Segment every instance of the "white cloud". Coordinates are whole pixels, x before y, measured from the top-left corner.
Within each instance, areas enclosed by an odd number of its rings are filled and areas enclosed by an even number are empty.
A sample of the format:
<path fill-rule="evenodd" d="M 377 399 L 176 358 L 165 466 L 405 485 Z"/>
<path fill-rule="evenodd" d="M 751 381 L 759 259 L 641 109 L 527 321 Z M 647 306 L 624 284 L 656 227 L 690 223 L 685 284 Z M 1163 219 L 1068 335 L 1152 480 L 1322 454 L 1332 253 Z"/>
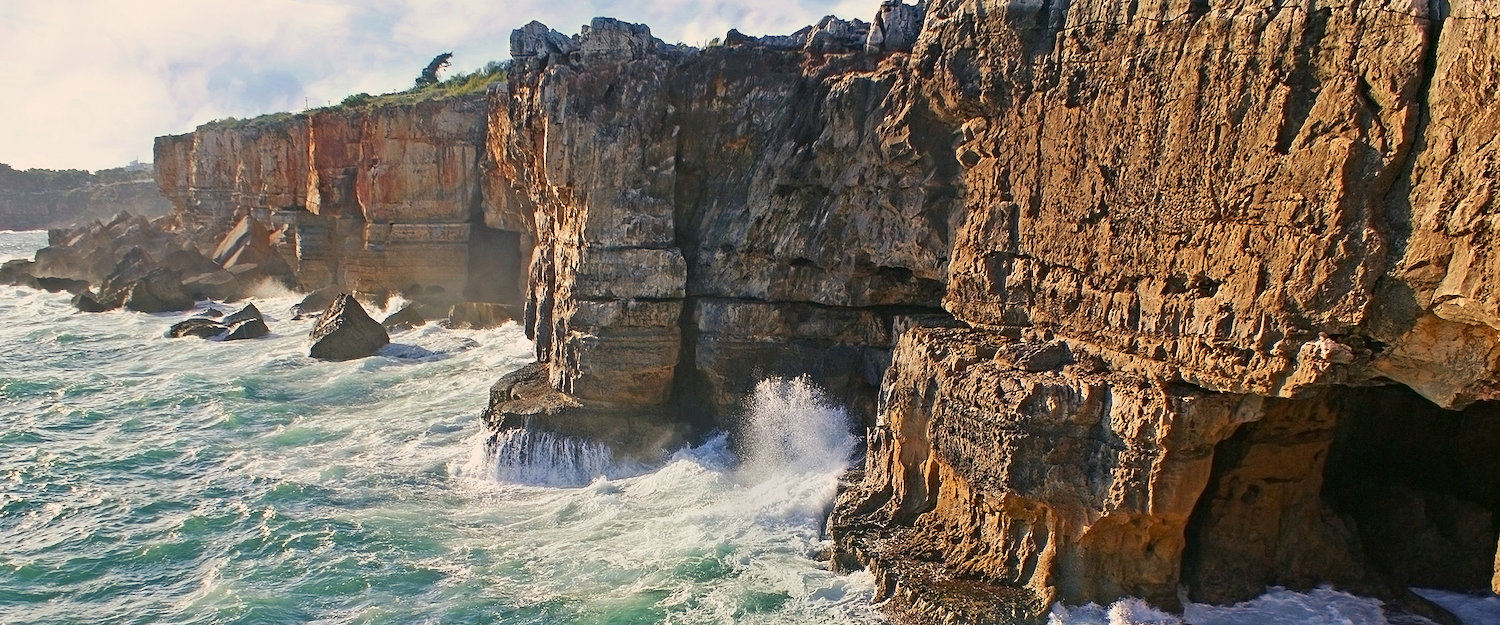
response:
<path fill-rule="evenodd" d="M 406 88 L 424 64 L 439 52 L 454 51 L 454 70 L 474 70 L 488 61 L 508 58 L 509 32 L 534 18 L 570 35 L 596 14 L 645 23 L 664 41 L 699 44 L 734 27 L 748 34 L 789 33 L 828 14 L 869 19 L 880 0 L 776 0 L 758 3 L 683 0 L 551 2 L 543 0 L 449 0 L 440 4 L 407 0 L 145 0 L 127 3 L 116 0 L 56 0 L 49 2 L 5 2 L 0 9 L 0 79 L 6 91 L 0 105 L 0 161 L 21 168 L 35 167 L 96 169 L 121 165 L 133 159 L 149 160 L 154 135 L 185 132 L 210 119 L 318 106 L 357 92 L 381 93 Z"/>

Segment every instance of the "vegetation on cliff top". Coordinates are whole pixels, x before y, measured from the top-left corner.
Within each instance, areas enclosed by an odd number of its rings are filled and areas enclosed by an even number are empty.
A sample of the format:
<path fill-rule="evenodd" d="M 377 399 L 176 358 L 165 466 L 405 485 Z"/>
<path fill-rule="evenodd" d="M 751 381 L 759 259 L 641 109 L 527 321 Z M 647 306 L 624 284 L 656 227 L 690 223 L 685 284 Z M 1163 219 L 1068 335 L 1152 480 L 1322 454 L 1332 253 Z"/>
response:
<path fill-rule="evenodd" d="M 412 104 L 425 101 L 445 99 L 451 97 L 482 93 L 492 83 L 503 80 L 509 76 L 510 61 L 491 61 L 482 68 L 472 73 L 459 73 L 443 80 L 402 91 L 378 95 L 372 95 L 365 93 L 350 95 L 337 105 L 323 108 L 319 110 L 343 110 L 356 107 L 393 104 Z"/>
<path fill-rule="evenodd" d="M 413 104 L 481 93 L 492 83 L 503 80 L 509 76 L 510 61 L 491 61 L 482 68 L 471 73 L 459 73 L 442 80 L 400 91 L 376 95 L 360 93 L 347 96 L 339 104 L 323 107 L 316 107 L 302 113 L 278 112 L 243 119 L 231 117 L 213 120 L 203 125 L 209 128 L 241 128 L 267 126 L 290 121 L 311 112 L 322 111 L 342 111 L 372 106 Z"/>

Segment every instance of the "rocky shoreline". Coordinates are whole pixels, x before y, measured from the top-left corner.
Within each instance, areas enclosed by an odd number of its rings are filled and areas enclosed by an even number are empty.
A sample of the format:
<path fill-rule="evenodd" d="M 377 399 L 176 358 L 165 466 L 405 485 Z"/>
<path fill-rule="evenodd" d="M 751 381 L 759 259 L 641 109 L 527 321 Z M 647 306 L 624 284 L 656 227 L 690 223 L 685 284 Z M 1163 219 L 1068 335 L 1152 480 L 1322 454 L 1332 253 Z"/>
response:
<path fill-rule="evenodd" d="M 829 521 L 839 566 L 873 569 L 892 610 L 914 622 L 1041 622 L 1049 605 L 1141 597 L 1163 607 L 1247 599 L 1269 587 L 1308 588 L 1323 584 L 1384 598 L 1392 610 L 1448 618 L 1407 588 L 1499 591 L 1500 305 L 1494 184 L 1500 112 L 1487 100 L 1500 86 L 1500 13 L 1479 1 L 1290 5 L 1254 1 L 883 3 L 872 22 L 830 19 L 786 37 L 730 36 L 707 50 L 662 43 L 645 26 L 599 18 L 571 37 L 534 22 L 513 33 L 511 73 L 480 96 L 313 111 L 157 139 L 158 184 L 177 209 L 153 259 L 172 270 L 205 257 L 215 264 L 181 283 L 207 285 L 239 263 L 307 290 L 334 286 L 376 297 L 397 293 L 433 306 L 513 312 L 536 345 L 536 363 L 497 382 L 483 419 L 494 431 L 521 427 L 611 443 L 635 458 L 716 429 L 734 431 L 743 398 L 761 378 L 807 376 L 865 423 L 868 453 Z M 38 254 L 35 274 L 108 285 L 119 261 L 67 263 Z M 82 249 L 144 225 L 129 219 L 54 238 L 53 246 Z M 131 307 L 134 295 L 108 287 L 98 298 Z"/>

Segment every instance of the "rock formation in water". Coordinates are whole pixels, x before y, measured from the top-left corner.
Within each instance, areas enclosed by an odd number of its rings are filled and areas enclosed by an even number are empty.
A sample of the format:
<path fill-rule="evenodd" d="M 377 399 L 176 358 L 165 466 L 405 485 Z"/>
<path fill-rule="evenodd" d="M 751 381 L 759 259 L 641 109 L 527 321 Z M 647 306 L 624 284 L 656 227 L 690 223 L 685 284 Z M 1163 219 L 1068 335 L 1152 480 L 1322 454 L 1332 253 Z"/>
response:
<path fill-rule="evenodd" d="M 317 359 L 339 361 L 363 358 L 373 355 L 381 348 L 390 343 L 389 337 L 384 327 L 370 317 L 352 295 L 346 293 L 338 295 L 323 313 L 310 333 L 311 346 L 310 356 Z"/>
<path fill-rule="evenodd" d="M 869 424 L 866 467 L 838 503 L 830 523 L 840 565 L 871 567 L 896 611 L 965 623 L 1039 619 L 1049 604 L 1143 597 L 1162 606 L 1247 599 L 1271 584 L 1302 588 L 1326 582 L 1422 609 L 1405 587 L 1493 588 L 1500 487 L 1500 307 L 1495 198 L 1499 11 L 1479 0 L 1343 3 L 1236 0 L 884 2 L 870 23 L 829 18 L 790 36 L 730 36 L 705 51 L 662 43 L 644 26 L 599 18 L 571 37 L 534 22 L 512 35 L 512 73 L 482 96 L 321 110 L 158 139 L 157 178 L 181 219 L 224 262 L 285 260 L 303 286 L 520 305 L 538 362 L 497 382 L 484 418 L 496 430 L 521 427 L 614 441 L 628 457 L 735 424 L 741 401 L 762 377 L 807 375 Z"/>

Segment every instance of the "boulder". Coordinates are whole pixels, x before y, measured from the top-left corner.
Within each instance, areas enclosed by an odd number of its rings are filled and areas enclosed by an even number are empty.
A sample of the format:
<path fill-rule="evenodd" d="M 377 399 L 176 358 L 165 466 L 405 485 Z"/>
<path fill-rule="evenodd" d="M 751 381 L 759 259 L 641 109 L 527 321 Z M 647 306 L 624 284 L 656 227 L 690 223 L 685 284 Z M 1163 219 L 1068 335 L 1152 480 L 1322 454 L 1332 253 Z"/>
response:
<path fill-rule="evenodd" d="M 389 331 L 395 331 L 424 325 L 426 320 L 419 310 L 419 306 L 415 304 L 408 304 L 382 321 L 381 325 Z"/>
<path fill-rule="evenodd" d="M 240 310 L 224 318 L 223 321 L 226 325 L 234 325 L 253 320 L 263 320 L 263 315 L 253 303 L 249 303 Z"/>
<path fill-rule="evenodd" d="M 326 360 L 349 360 L 370 356 L 390 342 L 388 333 L 380 324 L 371 319 L 355 299 L 347 293 L 340 293 L 330 304 L 310 334 L 313 344 L 310 351 L 310 357 Z"/>
<path fill-rule="evenodd" d="M 33 272 L 35 265 L 34 261 L 23 259 L 15 259 L 6 262 L 0 266 L 0 284 L 7 284 L 28 286 L 31 282 L 35 280 Z"/>
<path fill-rule="evenodd" d="M 212 307 L 206 307 L 203 311 L 199 312 L 197 316 L 203 318 L 217 319 L 223 317 L 225 313 L 220 309 Z"/>
<path fill-rule="evenodd" d="M 229 231 L 220 241 L 213 253 L 213 261 L 226 268 L 231 268 L 236 264 L 243 262 L 258 263 L 270 249 L 270 230 L 253 217 L 246 216 Z"/>
<path fill-rule="evenodd" d="M 54 293 L 67 292 L 75 295 L 88 291 L 89 285 L 88 281 L 65 278 L 43 277 L 35 278 L 36 287 Z"/>
<path fill-rule="evenodd" d="M 447 321 L 442 325 L 451 329 L 480 329 L 497 327 L 515 318 L 515 311 L 513 307 L 499 304 L 475 302 L 462 302 L 452 306 L 449 312 Z"/>
<path fill-rule="evenodd" d="M 242 296 L 245 290 L 244 283 L 235 274 L 223 269 L 215 270 L 191 276 L 183 281 L 184 288 L 195 298 L 225 301 L 233 300 Z"/>
<path fill-rule="evenodd" d="M 179 275 L 175 272 L 160 269 L 151 271 L 145 276 L 129 285 L 123 292 L 122 304 L 124 308 L 138 312 L 152 313 L 188 310 L 194 306 L 195 300 L 182 285 Z"/>
<path fill-rule="evenodd" d="M 346 292 L 342 286 L 332 285 L 310 293 L 300 302 L 292 307 L 292 312 L 299 318 L 304 315 L 321 313 L 328 308 L 333 301 Z"/>
<path fill-rule="evenodd" d="M 75 295 L 72 301 L 72 305 L 81 312 L 96 313 L 104 312 L 111 309 L 111 307 L 104 305 L 96 295 L 86 291 Z"/>
<path fill-rule="evenodd" d="M 225 333 L 229 329 L 225 324 L 211 319 L 199 318 L 191 318 L 173 325 L 167 333 L 167 338 L 181 338 L 189 336 L 194 336 L 205 339 L 213 338 Z"/>
<path fill-rule="evenodd" d="M 223 340 L 228 341 L 241 340 L 259 338 L 269 334 L 269 329 L 262 318 L 256 317 L 241 321 L 230 326 Z"/>

